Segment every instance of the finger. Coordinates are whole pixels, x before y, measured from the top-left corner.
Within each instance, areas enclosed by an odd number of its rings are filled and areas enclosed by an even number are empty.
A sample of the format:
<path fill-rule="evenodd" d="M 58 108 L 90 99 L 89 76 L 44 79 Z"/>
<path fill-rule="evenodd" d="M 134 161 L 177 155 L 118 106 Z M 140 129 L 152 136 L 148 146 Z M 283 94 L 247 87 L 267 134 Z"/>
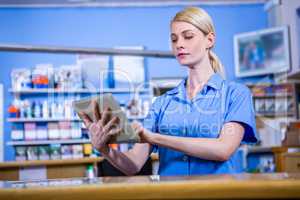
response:
<path fill-rule="evenodd" d="M 102 127 L 103 126 L 107 124 L 111 117 L 111 109 L 110 108 L 106 108 L 103 113 L 101 120 L 102 125 L 101 123 Z"/>
<path fill-rule="evenodd" d="M 94 112 L 93 113 L 95 122 L 97 122 L 101 119 L 101 115 L 99 109 L 99 107 L 97 101 L 94 100 L 92 103 L 93 103 L 93 108 Z"/>
<path fill-rule="evenodd" d="M 79 112 L 78 114 L 83 121 L 87 129 L 89 128 L 92 123 L 92 121 L 89 116 L 85 113 L 83 112 Z"/>
<path fill-rule="evenodd" d="M 110 137 L 109 138 L 117 135 L 121 133 L 123 129 L 121 128 L 116 128 L 118 129 L 114 129 L 110 130 L 108 134 L 106 134 Z"/>
<path fill-rule="evenodd" d="M 115 129 L 119 127 L 119 123 L 120 119 L 119 118 L 115 116 L 116 117 L 112 117 L 114 118 L 112 119 L 104 126 L 104 130 L 107 132 L 111 130 L 111 129 Z"/>

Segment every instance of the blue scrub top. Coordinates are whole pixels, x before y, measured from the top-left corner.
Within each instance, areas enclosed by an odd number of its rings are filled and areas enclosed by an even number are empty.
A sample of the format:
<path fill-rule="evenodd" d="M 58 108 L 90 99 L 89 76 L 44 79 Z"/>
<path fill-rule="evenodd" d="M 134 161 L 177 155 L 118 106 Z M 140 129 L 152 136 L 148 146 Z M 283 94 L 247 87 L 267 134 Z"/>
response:
<path fill-rule="evenodd" d="M 148 115 L 144 121 L 144 127 L 156 133 L 167 135 L 185 137 L 210 138 L 217 138 L 224 123 L 233 121 L 242 124 L 245 130 L 242 143 L 253 143 L 257 142 L 255 118 L 255 113 L 253 107 L 251 91 L 244 85 L 224 80 L 218 73 L 212 75 L 207 83 L 199 93 L 191 100 L 187 97 L 186 90 L 186 78 L 175 88 L 156 98 L 150 109 Z M 237 150 L 227 161 L 221 162 L 202 159 L 190 156 L 178 151 L 160 146 L 154 146 L 158 148 L 159 158 L 159 175 L 195 175 L 214 174 L 235 173 L 242 172 L 239 168 L 241 160 L 238 157 Z"/>

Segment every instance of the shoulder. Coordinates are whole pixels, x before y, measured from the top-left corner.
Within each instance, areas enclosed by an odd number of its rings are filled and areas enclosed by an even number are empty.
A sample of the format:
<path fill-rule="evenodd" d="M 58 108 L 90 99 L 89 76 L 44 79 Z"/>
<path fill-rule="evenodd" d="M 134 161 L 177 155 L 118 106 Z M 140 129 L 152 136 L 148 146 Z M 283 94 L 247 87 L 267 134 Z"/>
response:
<path fill-rule="evenodd" d="M 152 108 L 154 108 L 156 110 L 162 109 L 160 108 L 165 104 L 163 103 L 167 100 L 168 96 L 167 94 L 165 94 L 155 97 L 154 98 L 152 102 Z"/>
<path fill-rule="evenodd" d="M 232 101 L 238 100 L 236 101 L 247 99 L 251 100 L 250 99 L 252 98 L 252 94 L 250 89 L 246 86 L 243 84 L 235 82 L 227 82 L 227 89 L 228 87 L 226 94 L 227 92 L 227 98 L 228 98 Z"/>
<path fill-rule="evenodd" d="M 229 82 L 225 81 L 227 82 L 228 92 L 229 94 L 234 95 L 239 95 L 237 94 L 244 95 L 251 95 L 251 91 L 248 87 L 243 84 L 235 82 L 231 81 L 233 82 Z"/>

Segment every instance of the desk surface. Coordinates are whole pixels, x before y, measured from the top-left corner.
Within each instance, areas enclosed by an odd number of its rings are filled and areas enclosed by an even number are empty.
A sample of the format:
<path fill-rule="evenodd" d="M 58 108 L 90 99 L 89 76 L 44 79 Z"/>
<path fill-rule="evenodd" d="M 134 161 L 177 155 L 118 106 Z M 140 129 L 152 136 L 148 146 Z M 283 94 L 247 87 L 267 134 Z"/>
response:
<path fill-rule="evenodd" d="M 250 199 L 261 198 L 300 198 L 300 174 L 276 173 L 278 174 L 247 174 L 225 175 L 196 176 L 182 177 L 139 176 L 125 177 L 101 177 L 93 179 L 82 178 L 32 181 L 23 182 L 19 181 L 4 181 L 0 182 L 0 199 L 29 199 L 33 200 L 38 199 L 61 199 L 65 200 L 90 199 L 181 199 L 240 198 L 246 198 Z"/>

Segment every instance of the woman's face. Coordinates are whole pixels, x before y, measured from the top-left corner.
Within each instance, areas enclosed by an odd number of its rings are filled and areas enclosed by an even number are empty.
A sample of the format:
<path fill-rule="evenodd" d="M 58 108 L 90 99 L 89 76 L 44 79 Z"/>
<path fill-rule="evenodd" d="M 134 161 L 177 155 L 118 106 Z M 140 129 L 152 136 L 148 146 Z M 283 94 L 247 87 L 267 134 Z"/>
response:
<path fill-rule="evenodd" d="M 206 50 L 212 46 L 214 41 L 213 34 L 208 34 L 206 37 L 200 30 L 190 23 L 178 21 L 171 24 L 171 37 L 172 49 L 173 53 L 178 61 L 181 65 L 190 66 L 194 66 L 200 63 L 208 51 Z"/>

